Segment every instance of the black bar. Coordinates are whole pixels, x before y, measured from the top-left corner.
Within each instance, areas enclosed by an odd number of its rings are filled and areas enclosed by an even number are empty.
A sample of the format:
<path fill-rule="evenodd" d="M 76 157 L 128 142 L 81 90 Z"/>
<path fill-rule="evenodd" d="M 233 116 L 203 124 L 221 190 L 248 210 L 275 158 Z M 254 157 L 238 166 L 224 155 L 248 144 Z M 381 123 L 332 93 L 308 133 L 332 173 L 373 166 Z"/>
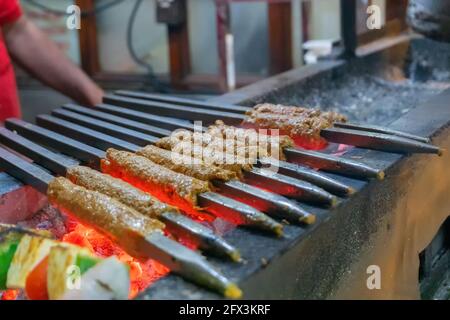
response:
<path fill-rule="evenodd" d="M 250 171 L 244 171 L 245 182 L 265 189 L 287 197 L 316 204 L 321 204 L 333 207 L 337 205 L 337 198 L 323 189 L 304 181 L 274 173 L 265 169 L 254 168 Z"/>
<path fill-rule="evenodd" d="M 240 113 L 244 113 L 252 109 L 251 108 L 237 105 L 227 104 L 221 104 L 212 102 L 195 100 L 194 99 L 184 98 L 166 95 L 151 93 L 132 91 L 123 90 L 119 90 L 114 92 L 115 95 L 146 100 L 166 103 L 184 106 L 191 107 L 196 107 L 221 111 L 233 112 Z"/>
<path fill-rule="evenodd" d="M 296 164 L 278 160 L 271 158 L 261 158 L 258 160 L 262 168 L 273 166 L 278 168 L 278 172 L 284 175 L 311 183 L 327 191 L 340 196 L 347 196 L 352 194 L 356 191 L 351 187 L 346 185 L 334 179 L 329 177 L 322 173 L 310 168 Z"/>
<path fill-rule="evenodd" d="M 414 140 L 392 135 L 382 134 L 384 133 L 368 132 L 339 128 L 330 128 L 321 130 L 321 136 L 332 142 L 356 146 L 358 147 L 382 151 L 398 153 L 429 153 L 441 155 L 443 151 L 440 148 L 433 145 L 420 142 Z"/>
<path fill-rule="evenodd" d="M 279 236 L 283 235 L 283 225 L 279 223 L 253 207 L 214 192 L 207 192 L 198 195 L 198 200 L 199 206 L 216 215 L 225 219 L 234 219 L 244 226 L 273 233 Z"/>
<path fill-rule="evenodd" d="M 67 104 L 62 106 L 61 108 L 87 116 L 112 123 L 118 125 L 147 134 L 156 136 L 160 137 L 169 136 L 172 131 L 153 126 L 136 121 L 127 119 L 123 117 L 117 116 L 107 113 L 98 111 L 94 109 L 80 106 L 72 104 Z"/>
<path fill-rule="evenodd" d="M 206 125 L 214 123 L 216 120 L 220 119 L 230 125 L 238 125 L 247 117 L 244 115 L 234 113 L 189 107 L 174 106 L 169 104 L 154 102 L 150 106 L 148 101 L 144 100 L 110 95 L 105 95 L 102 102 L 111 104 L 144 112 L 165 116 L 172 116 L 178 118 L 194 121 L 204 121 Z"/>
<path fill-rule="evenodd" d="M 77 161 L 66 158 L 47 149 L 5 128 L 0 128 L 0 143 L 14 150 L 31 159 L 36 163 L 59 175 L 65 175 L 67 168 L 78 164 Z"/>
<path fill-rule="evenodd" d="M 429 138 L 411 134 L 404 132 L 390 129 L 385 127 L 373 125 L 361 125 L 349 123 L 341 123 L 333 123 L 334 127 L 340 128 L 357 130 L 380 133 L 389 134 L 401 137 L 419 141 L 425 143 L 431 143 Z"/>
<path fill-rule="evenodd" d="M 57 109 L 52 111 L 52 115 L 58 118 L 69 121 L 82 126 L 122 139 L 135 144 L 144 146 L 155 142 L 159 140 L 159 138 L 142 133 L 134 130 L 128 129 L 123 127 L 90 117 L 78 114 L 67 110 L 61 109 Z"/>
<path fill-rule="evenodd" d="M 242 294 L 237 286 L 224 277 L 221 273 L 214 269 L 210 263 L 201 255 L 166 237 L 162 234 L 158 232 L 154 232 L 142 239 L 139 245 L 140 252 L 142 257 L 150 258 L 154 258 L 166 266 L 173 272 L 194 283 L 202 285 L 222 294 L 228 298 L 239 298 Z"/>
<path fill-rule="evenodd" d="M 137 111 L 112 105 L 101 104 L 96 106 L 96 110 L 108 113 L 122 117 L 147 124 L 153 125 L 157 125 L 162 128 L 170 130 L 173 130 L 181 128 L 184 129 L 193 130 L 194 127 L 192 123 L 177 119 L 159 116 Z"/>
<path fill-rule="evenodd" d="M 27 184 L 32 186 L 42 193 L 46 194 L 48 185 L 54 178 L 53 176 L 42 169 L 33 164 L 26 161 L 3 148 L 0 148 L 0 167 L 13 177 Z"/>
<path fill-rule="evenodd" d="M 244 183 L 238 180 L 233 180 L 226 182 L 214 181 L 214 185 L 219 188 L 226 196 L 247 204 L 252 206 L 265 213 L 277 219 L 284 219 L 290 222 L 299 223 L 311 224 L 315 222 L 315 216 L 305 210 L 298 204 L 282 196 Z"/>
<path fill-rule="evenodd" d="M 356 178 L 376 178 L 380 180 L 384 179 L 385 175 L 384 171 L 376 169 L 362 163 L 345 158 L 313 151 L 297 149 L 298 148 L 286 148 L 284 151 L 289 161 L 292 162 L 335 173 Z"/>
<path fill-rule="evenodd" d="M 38 124 L 46 128 L 60 133 L 94 146 L 95 147 L 104 150 L 111 148 L 133 152 L 137 151 L 139 147 L 123 140 L 115 138 L 93 130 L 48 115 L 39 115 L 36 120 Z"/>
<path fill-rule="evenodd" d="M 105 152 L 103 151 L 54 132 L 21 120 L 19 119 L 11 118 L 6 120 L 5 124 L 6 128 L 16 132 L 25 137 L 33 141 L 47 146 L 56 149 L 60 152 L 78 159 L 85 163 L 86 163 L 95 168 L 100 168 L 100 159 L 105 158 Z"/>

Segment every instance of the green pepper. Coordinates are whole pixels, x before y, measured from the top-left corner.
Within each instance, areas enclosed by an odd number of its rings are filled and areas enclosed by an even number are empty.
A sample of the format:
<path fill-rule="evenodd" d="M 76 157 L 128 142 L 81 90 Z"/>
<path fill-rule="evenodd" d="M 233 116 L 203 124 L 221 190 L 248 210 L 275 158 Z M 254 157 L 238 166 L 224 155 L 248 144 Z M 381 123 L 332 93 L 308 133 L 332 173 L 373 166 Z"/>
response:
<path fill-rule="evenodd" d="M 8 271 L 20 241 L 20 238 L 16 239 L 12 239 L 0 244 L 0 290 L 4 290 L 9 289 L 6 287 L 7 277 Z"/>
<path fill-rule="evenodd" d="M 102 260 L 100 259 L 95 257 L 79 254 L 78 253 L 75 264 L 79 267 L 80 271 L 80 274 L 83 274 L 88 270 L 93 267 L 99 262 Z"/>

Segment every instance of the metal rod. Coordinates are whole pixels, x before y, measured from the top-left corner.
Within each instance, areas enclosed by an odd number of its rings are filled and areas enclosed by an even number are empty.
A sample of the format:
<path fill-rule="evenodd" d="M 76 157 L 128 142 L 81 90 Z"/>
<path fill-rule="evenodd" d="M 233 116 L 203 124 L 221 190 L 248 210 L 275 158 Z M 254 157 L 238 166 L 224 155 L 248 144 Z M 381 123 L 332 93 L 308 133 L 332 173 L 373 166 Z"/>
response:
<path fill-rule="evenodd" d="M 166 224 L 170 232 L 179 236 L 187 236 L 195 241 L 199 245 L 199 249 L 209 254 L 221 257 L 225 257 L 233 261 L 237 262 L 241 260 L 239 251 L 233 246 L 212 231 L 212 230 L 177 212 L 166 211 L 160 214 L 160 220 Z"/>
<path fill-rule="evenodd" d="M 395 130 L 380 126 L 372 125 L 362 125 L 350 123 L 342 123 L 338 122 L 333 124 L 335 126 L 333 127 L 348 129 L 364 131 L 370 132 L 374 132 L 388 134 L 410 139 L 425 143 L 431 143 L 429 138 L 411 134 L 404 132 Z"/>
<path fill-rule="evenodd" d="M 106 134 L 111 135 L 117 138 L 125 140 L 131 143 L 144 146 L 151 143 L 157 142 L 159 138 L 149 135 L 133 130 L 104 121 L 97 119 L 72 112 L 67 110 L 61 109 L 56 109 L 52 111 L 52 115 L 58 118 L 83 126 Z"/>
<path fill-rule="evenodd" d="M 232 180 L 227 182 L 219 181 L 213 181 L 214 185 L 219 188 L 227 196 L 252 206 L 263 212 L 268 214 L 273 217 L 280 219 L 284 219 L 290 222 L 299 223 L 311 224 L 315 222 L 315 216 L 304 209 L 299 205 L 284 197 L 244 183 L 238 180 Z"/>
<path fill-rule="evenodd" d="M 97 148 L 105 150 L 109 148 L 115 148 L 135 152 L 140 148 L 136 145 L 128 142 L 87 128 L 82 126 L 77 125 L 67 121 L 59 119 L 55 117 L 47 115 L 40 115 L 35 119 L 39 125 L 49 129 L 91 145 Z"/>
<path fill-rule="evenodd" d="M 193 121 L 203 121 L 207 124 L 213 123 L 218 119 L 224 120 L 227 124 L 234 125 L 238 125 L 247 117 L 244 115 L 228 112 L 190 107 L 185 107 L 156 102 L 152 102 L 150 106 L 148 101 L 140 99 L 121 97 L 122 96 L 105 95 L 102 102 L 149 113 L 166 116 L 172 116 Z"/>
<path fill-rule="evenodd" d="M 3 148 L 0 147 L 0 168 L 4 170 L 9 174 L 14 177 L 27 184 L 30 185 L 39 191 L 46 194 L 48 185 L 54 178 L 53 176 L 44 170 L 37 166 L 17 156 Z"/>
<path fill-rule="evenodd" d="M 361 178 L 376 178 L 380 180 L 384 179 L 385 175 L 383 170 L 376 169 L 365 164 L 341 157 L 339 157 L 314 151 L 304 150 L 293 148 L 286 148 L 284 151 L 289 161 L 292 162 L 335 173 L 352 177 Z"/>
<path fill-rule="evenodd" d="M 62 108 L 67 110 L 88 116 L 94 118 L 112 123 L 130 129 L 134 130 L 139 131 L 146 134 L 153 135 L 158 137 L 162 137 L 170 135 L 172 131 L 158 127 L 149 125 L 144 123 L 113 115 L 105 112 L 101 112 L 94 109 L 80 106 L 72 104 L 67 104 L 62 106 Z"/>
<path fill-rule="evenodd" d="M 265 169 L 255 168 L 250 171 L 244 171 L 244 181 L 251 184 L 287 197 L 295 198 L 299 200 L 316 204 L 324 204 L 333 207 L 337 205 L 337 198 L 331 194 L 324 190 L 307 182 L 302 181 L 286 176 L 274 173 Z"/>
<path fill-rule="evenodd" d="M 197 100 L 166 95 L 151 93 L 133 91 L 123 90 L 119 90 L 114 92 L 115 95 L 152 101 L 167 103 L 177 105 L 210 109 L 219 111 L 223 111 L 241 113 L 251 110 L 251 108 L 237 105 L 226 104 L 222 104 L 211 102 Z"/>
<path fill-rule="evenodd" d="M 140 248 L 145 255 L 149 258 L 158 257 L 157 260 L 167 267 L 173 272 L 194 283 L 199 284 L 222 294 L 228 298 L 240 298 L 241 292 L 237 286 L 210 265 L 206 259 L 199 254 L 170 239 L 159 233 L 155 232 L 145 237 L 140 244 Z"/>
<path fill-rule="evenodd" d="M 361 148 L 365 148 L 396 153 L 429 153 L 442 155 L 443 151 L 439 147 L 414 140 L 392 135 L 382 134 L 384 133 L 368 132 L 339 128 L 330 128 L 321 130 L 321 136 L 332 142 L 356 146 Z"/>
<path fill-rule="evenodd" d="M 213 192 L 208 192 L 198 195 L 198 202 L 200 206 L 220 217 L 227 219 L 231 218 L 236 222 L 241 225 L 273 233 L 279 236 L 283 235 L 283 225 L 277 222 L 260 211 L 246 204 Z"/>
<path fill-rule="evenodd" d="M 193 130 L 194 128 L 193 124 L 189 122 L 174 118 L 167 117 L 163 117 L 129 109 L 112 105 L 100 104 L 95 107 L 95 109 L 107 113 L 123 117 L 146 124 L 157 125 L 162 128 L 170 130 L 173 130 L 181 128 L 184 129 Z"/>
<path fill-rule="evenodd" d="M 78 159 L 90 166 L 98 169 L 100 166 L 100 159 L 105 158 L 105 152 L 103 151 L 62 135 L 21 120 L 12 118 L 14 119 L 7 119 L 5 123 L 6 128 L 16 132 L 30 140 L 47 146 L 51 148 L 56 149 L 60 152 Z"/>
<path fill-rule="evenodd" d="M 347 185 L 329 177 L 313 169 L 303 166 L 296 164 L 278 160 L 271 158 L 260 158 L 258 161 L 262 168 L 269 167 L 273 167 L 278 168 L 278 172 L 283 175 L 288 176 L 311 183 L 333 194 L 341 196 L 348 196 L 354 193 L 356 191 L 353 188 Z"/>
<path fill-rule="evenodd" d="M 65 175 L 67 168 L 78 164 L 78 162 L 64 157 L 36 144 L 25 138 L 5 128 L 0 128 L 0 143 L 10 148 L 31 159 L 36 163 L 45 167 L 55 173 L 61 175 Z"/>

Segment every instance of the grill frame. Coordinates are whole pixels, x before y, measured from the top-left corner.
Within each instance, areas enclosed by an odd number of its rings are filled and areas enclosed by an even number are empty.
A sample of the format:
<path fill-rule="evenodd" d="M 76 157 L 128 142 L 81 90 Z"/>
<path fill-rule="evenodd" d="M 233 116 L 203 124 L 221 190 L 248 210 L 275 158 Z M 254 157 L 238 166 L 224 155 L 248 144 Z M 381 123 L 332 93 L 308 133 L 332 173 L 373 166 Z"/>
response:
<path fill-rule="evenodd" d="M 336 293 L 342 285 L 341 281 L 343 277 L 361 257 L 375 236 L 387 227 L 385 219 L 390 223 L 394 217 L 393 212 L 408 194 L 407 186 L 414 183 L 423 184 L 423 178 L 415 172 L 411 172 L 411 166 L 417 170 L 429 170 L 430 155 L 405 156 L 361 149 L 354 149 L 344 156 L 360 159 L 372 166 L 386 170 L 387 178 L 383 181 L 363 181 L 330 174 L 330 176 L 349 185 L 357 190 L 356 194 L 345 200 L 336 208 L 331 211 L 314 207 L 310 207 L 318 217 L 316 224 L 306 227 L 301 227 L 289 225 L 285 227 L 285 239 L 274 239 L 245 229 L 234 229 L 223 238 L 240 249 L 247 262 L 242 265 L 234 265 L 210 258 L 212 264 L 235 279 L 239 279 L 239 284 L 245 293 L 245 298 L 287 299 L 292 298 L 328 298 Z M 450 89 L 397 120 L 390 127 L 394 129 L 405 130 L 422 136 L 432 136 L 435 144 L 443 148 L 450 149 L 450 110 L 443 110 L 450 98 Z M 172 274 L 156 283 L 137 298 L 142 299 L 215 299 L 221 297 L 191 284 Z M 325 62 L 314 67 L 288 72 L 293 76 L 285 84 L 292 83 L 323 72 L 330 72 L 345 62 Z M 442 209 L 450 207 L 446 198 L 441 209 L 433 207 L 433 215 L 438 221 L 443 214 Z M 448 154 L 441 158 L 432 157 L 433 163 L 438 167 L 448 160 Z M 280 80 L 269 79 L 266 83 L 271 83 L 276 88 L 280 86 Z M 441 182 L 450 185 L 450 177 L 443 176 Z M 380 247 L 381 242 L 375 244 Z"/>

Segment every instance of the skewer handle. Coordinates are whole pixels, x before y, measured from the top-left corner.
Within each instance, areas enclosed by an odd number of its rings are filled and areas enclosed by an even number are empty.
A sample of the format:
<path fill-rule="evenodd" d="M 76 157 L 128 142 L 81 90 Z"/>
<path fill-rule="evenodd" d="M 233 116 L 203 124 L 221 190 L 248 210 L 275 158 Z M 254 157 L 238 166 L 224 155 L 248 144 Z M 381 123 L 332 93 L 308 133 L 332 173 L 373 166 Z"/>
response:
<path fill-rule="evenodd" d="M 398 153 L 428 153 L 442 155 L 442 150 L 438 147 L 433 145 L 402 137 L 381 133 L 339 128 L 330 128 L 321 130 L 321 136 L 332 142 L 356 146 L 362 148 L 372 149 L 382 151 Z"/>
<path fill-rule="evenodd" d="M 6 128 L 16 132 L 26 138 L 38 143 L 43 144 L 51 148 L 56 149 L 62 153 L 69 155 L 86 163 L 95 168 L 99 168 L 100 160 L 105 157 L 105 153 L 100 150 L 49 130 L 43 128 L 26 122 L 19 119 L 12 118 L 6 120 L 5 124 Z"/>
<path fill-rule="evenodd" d="M 42 193 L 46 194 L 48 185 L 54 178 L 53 176 L 44 170 L 37 166 L 33 164 L 26 161 L 3 148 L 0 147 L 0 167 L 13 177 L 23 182 L 32 186 Z"/>
<path fill-rule="evenodd" d="M 337 128 L 349 129 L 370 132 L 374 132 L 388 134 L 406 138 L 419 141 L 425 143 L 431 143 L 429 138 L 411 134 L 404 132 L 395 130 L 380 126 L 372 125 L 363 125 L 348 123 L 342 123 L 339 122 L 332 124 Z"/>
<path fill-rule="evenodd" d="M 380 180 L 384 179 L 384 171 L 376 169 L 365 164 L 348 159 L 318 152 L 293 148 L 286 148 L 284 151 L 289 161 L 292 162 L 339 174 L 359 178 L 376 178 Z"/>
<path fill-rule="evenodd" d="M 89 108 L 72 104 L 67 104 L 62 106 L 63 109 L 80 114 L 94 118 L 112 123 L 118 125 L 147 134 L 152 135 L 159 137 L 169 136 L 172 131 L 140 122 L 128 119 L 124 117 L 120 117 L 109 113 L 98 111 L 92 108 Z"/>
<path fill-rule="evenodd" d="M 63 157 L 62 156 L 51 151 L 5 128 L 0 128 L 0 143 L 20 153 L 33 160 L 34 162 L 59 175 L 65 175 L 68 168 L 78 164 L 78 161 Z"/>

